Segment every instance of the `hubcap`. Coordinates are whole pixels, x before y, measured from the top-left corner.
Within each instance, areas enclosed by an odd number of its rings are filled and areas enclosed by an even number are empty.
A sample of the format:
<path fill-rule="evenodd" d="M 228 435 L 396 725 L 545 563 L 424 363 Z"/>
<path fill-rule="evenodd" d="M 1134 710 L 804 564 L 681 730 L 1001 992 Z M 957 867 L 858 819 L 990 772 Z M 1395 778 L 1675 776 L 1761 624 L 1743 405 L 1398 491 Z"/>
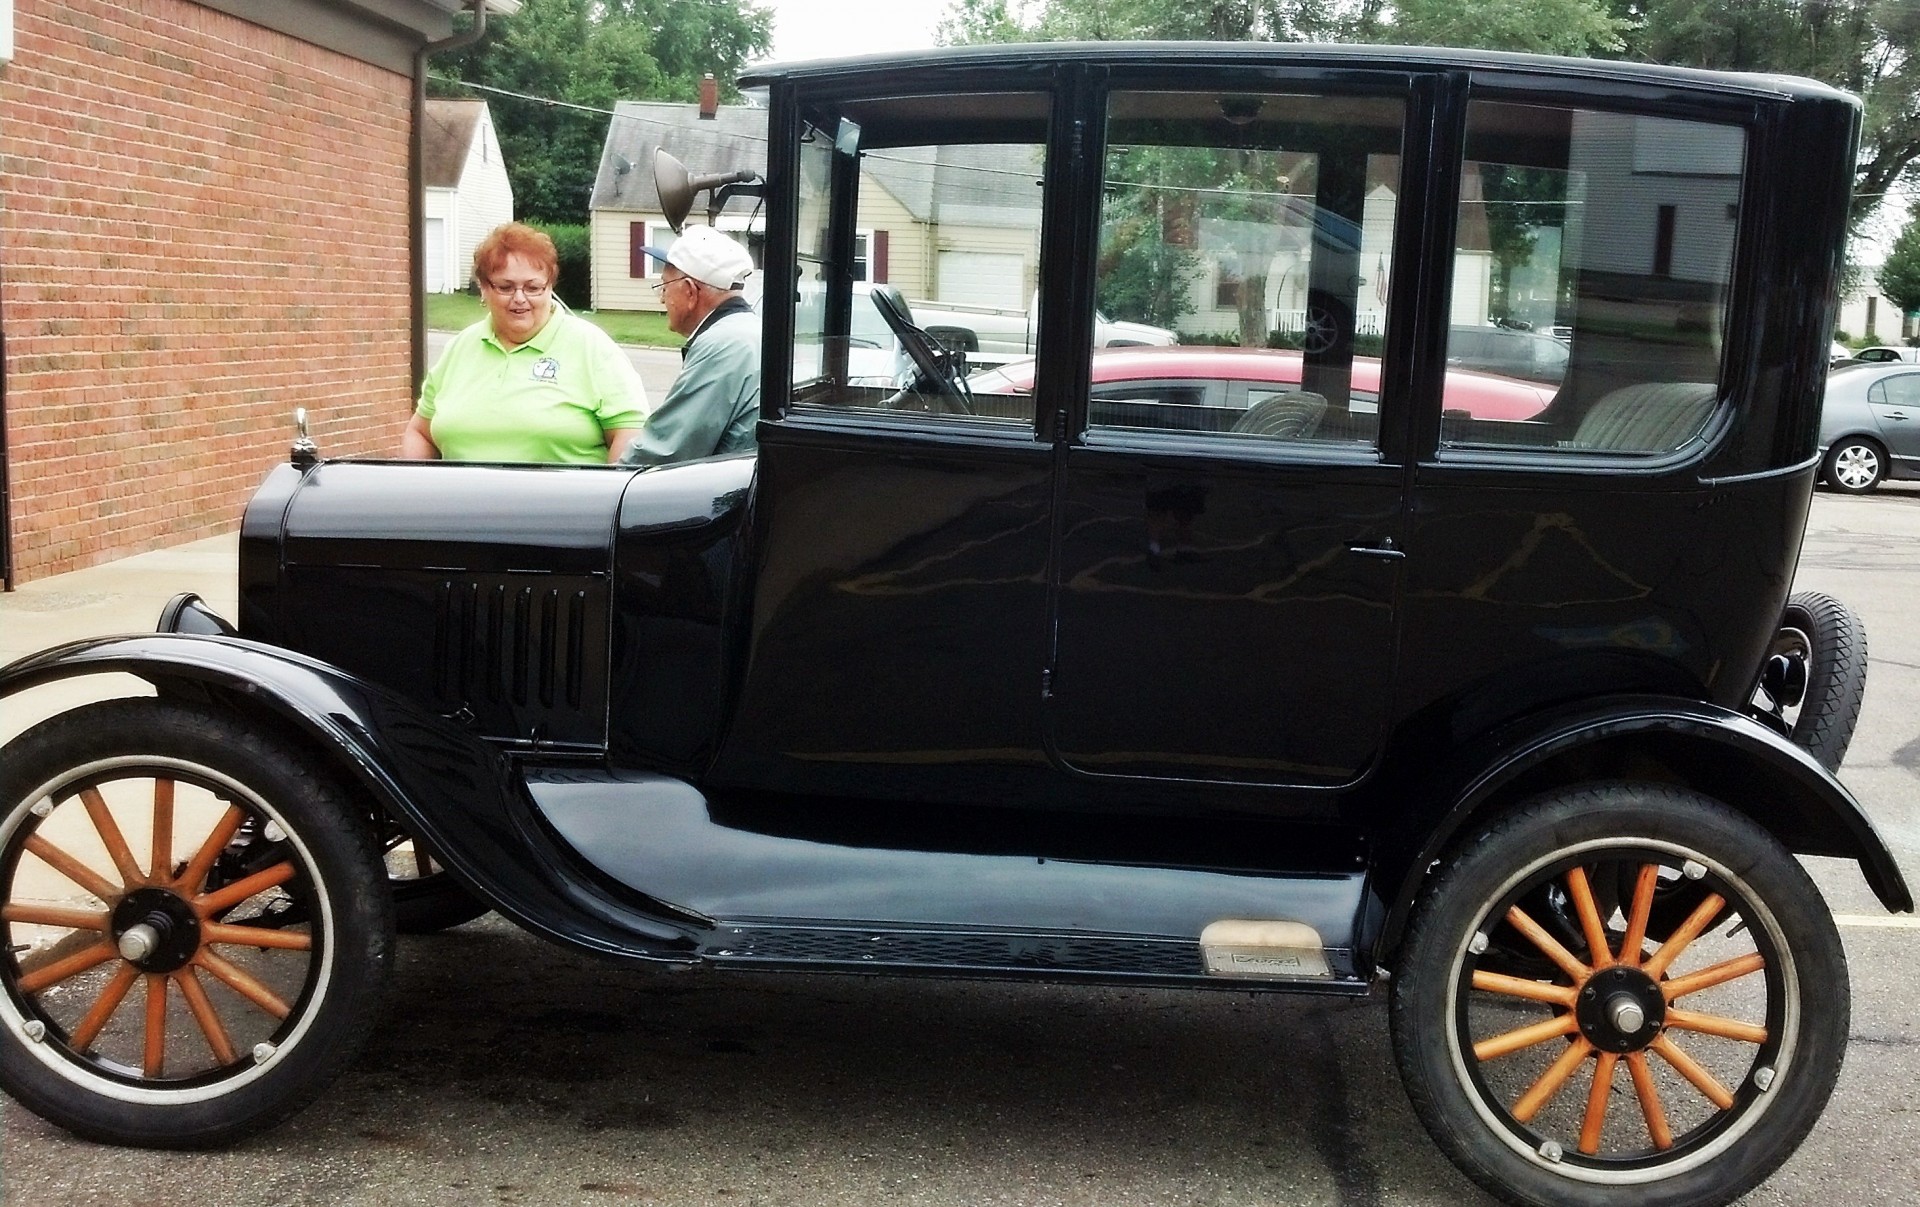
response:
<path fill-rule="evenodd" d="M 1835 474 L 1843 485 L 1851 489 L 1861 489 L 1872 484 L 1878 475 L 1878 458 L 1873 451 L 1862 446 L 1849 446 L 1841 451 L 1835 458 Z"/>
<path fill-rule="evenodd" d="M 1616 965 L 1596 971 L 1581 989 L 1575 1011 L 1581 1034 L 1600 1051 L 1618 1053 L 1643 1050 L 1656 1038 L 1665 1022 L 1666 1003 L 1658 982 L 1638 968 Z"/>
<path fill-rule="evenodd" d="M 200 945 L 200 920 L 193 907 L 172 891 L 148 887 L 129 892 L 113 911 L 110 932 L 121 957 L 147 973 L 168 973 L 189 963 Z"/>

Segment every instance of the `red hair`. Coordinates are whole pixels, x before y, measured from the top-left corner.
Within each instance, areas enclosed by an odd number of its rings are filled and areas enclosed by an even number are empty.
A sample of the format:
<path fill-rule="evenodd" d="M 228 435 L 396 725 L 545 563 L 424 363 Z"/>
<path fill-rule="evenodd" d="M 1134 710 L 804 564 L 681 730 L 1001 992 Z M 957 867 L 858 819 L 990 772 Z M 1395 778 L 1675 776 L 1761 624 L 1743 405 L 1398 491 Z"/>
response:
<path fill-rule="evenodd" d="M 512 222 L 497 227 L 479 244 L 474 253 L 473 272 L 477 279 L 487 281 L 502 268 L 509 257 L 517 254 L 539 267 L 545 274 L 550 285 L 558 278 L 558 258 L 555 246 L 548 235 L 524 224 Z"/>

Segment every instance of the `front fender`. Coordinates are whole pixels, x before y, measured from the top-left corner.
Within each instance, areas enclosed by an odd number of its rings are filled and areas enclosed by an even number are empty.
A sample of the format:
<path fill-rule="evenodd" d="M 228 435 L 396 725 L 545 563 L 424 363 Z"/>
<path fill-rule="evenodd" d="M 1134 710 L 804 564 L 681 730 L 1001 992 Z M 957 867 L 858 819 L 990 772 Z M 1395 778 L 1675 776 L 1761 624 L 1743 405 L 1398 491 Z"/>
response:
<path fill-rule="evenodd" d="M 636 958 L 678 960 L 689 959 L 691 920 L 658 916 L 601 890 L 575 868 L 576 858 L 542 828 L 517 768 L 492 747 L 403 697 L 302 655 L 238 638 L 173 634 L 92 639 L 58 646 L 0 668 L 0 699 L 49 682 L 114 672 L 136 675 L 162 692 L 191 692 L 244 712 L 266 713 L 299 733 L 350 782 L 364 790 L 486 902 L 531 931 L 600 953 Z"/>
<path fill-rule="evenodd" d="M 1915 902 L 1895 858 L 1858 801 L 1804 749 L 1744 714 L 1705 702 L 1634 696 L 1605 701 L 1558 713 L 1521 731 L 1505 730 L 1465 749 L 1410 796 L 1438 803 L 1439 815 L 1432 825 L 1409 831 L 1424 835 L 1422 843 L 1379 868 L 1383 884 L 1394 884 L 1378 950 L 1389 952 L 1396 946 L 1426 873 L 1462 835 L 1490 820 L 1500 809 L 1543 791 L 1585 780 L 1655 777 L 1689 786 L 1747 814 L 1797 853 L 1852 857 L 1883 906 L 1893 913 L 1913 912 Z"/>

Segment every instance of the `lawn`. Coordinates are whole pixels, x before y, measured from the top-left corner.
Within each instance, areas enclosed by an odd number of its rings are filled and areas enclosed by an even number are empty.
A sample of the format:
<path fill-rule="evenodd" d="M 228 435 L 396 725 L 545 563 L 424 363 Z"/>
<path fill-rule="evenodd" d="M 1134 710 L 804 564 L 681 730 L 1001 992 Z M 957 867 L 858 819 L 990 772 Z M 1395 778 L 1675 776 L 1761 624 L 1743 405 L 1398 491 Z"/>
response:
<path fill-rule="evenodd" d="M 578 309 L 575 313 L 598 326 L 617 342 L 645 346 L 678 347 L 685 341 L 668 330 L 664 314 L 649 312 L 598 312 Z M 463 292 L 448 294 L 428 294 L 426 301 L 426 323 L 430 330 L 452 331 L 459 330 L 485 317 L 485 306 L 478 297 Z"/>

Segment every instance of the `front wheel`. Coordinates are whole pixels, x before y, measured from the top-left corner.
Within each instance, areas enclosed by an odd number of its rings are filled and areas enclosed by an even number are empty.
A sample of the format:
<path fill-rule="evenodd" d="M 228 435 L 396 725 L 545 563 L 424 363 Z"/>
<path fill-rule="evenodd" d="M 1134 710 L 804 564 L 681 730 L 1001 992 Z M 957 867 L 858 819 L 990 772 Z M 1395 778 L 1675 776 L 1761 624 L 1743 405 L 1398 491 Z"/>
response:
<path fill-rule="evenodd" d="M 1849 999 L 1844 954 L 1830 915 L 1804 869 L 1767 832 L 1714 800 L 1671 787 L 1617 782 L 1549 794 L 1510 814 L 1446 863 L 1416 908 L 1394 980 L 1391 1020 L 1397 1060 L 1413 1106 L 1441 1148 L 1482 1187 L 1515 1204 L 1722 1204 L 1749 1191 L 1792 1153 L 1819 1115 L 1839 1074 L 1848 1030 Z"/>
<path fill-rule="evenodd" d="M 272 1126 L 302 1107 L 353 1060 L 379 999 L 392 955 L 392 905 L 370 828 L 345 796 L 306 767 L 303 755 L 223 712 L 151 698 L 89 705 L 39 725 L 8 746 L 0 760 L 0 925 L 9 941 L 0 961 L 0 1084 L 24 1106 L 84 1138 L 158 1148 L 214 1145 Z"/>

